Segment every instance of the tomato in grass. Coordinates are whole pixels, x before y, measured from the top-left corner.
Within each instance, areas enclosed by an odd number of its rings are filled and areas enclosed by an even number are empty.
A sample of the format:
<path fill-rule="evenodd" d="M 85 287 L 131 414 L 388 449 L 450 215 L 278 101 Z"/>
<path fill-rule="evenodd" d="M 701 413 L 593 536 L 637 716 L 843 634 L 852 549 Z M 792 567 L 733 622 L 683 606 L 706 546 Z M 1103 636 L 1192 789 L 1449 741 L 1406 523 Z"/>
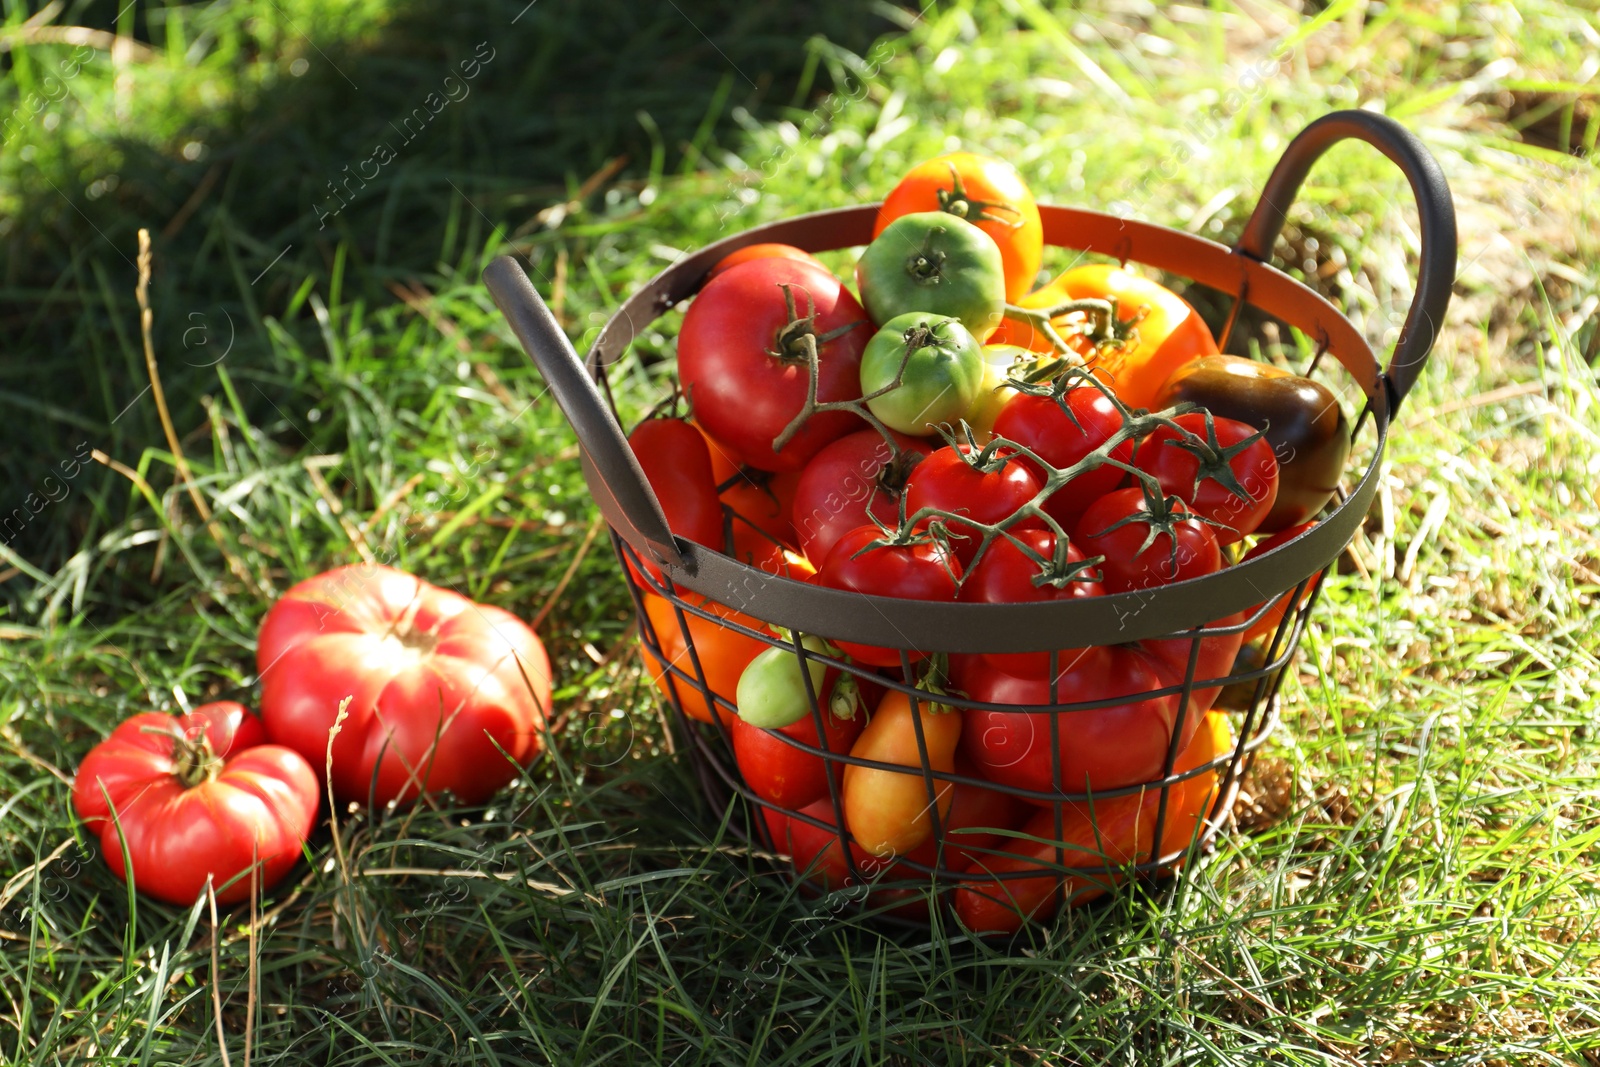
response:
<path fill-rule="evenodd" d="M 889 539 L 881 529 L 868 525 L 849 532 L 836 543 L 819 569 L 817 580 L 823 586 L 866 594 L 924 600 L 956 600 L 961 572 L 960 562 L 938 543 L 927 537 L 917 537 L 908 543 L 873 543 Z M 859 662 L 874 666 L 899 666 L 902 660 L 900 650 L 835 640 L 836 645 Z M 913 662 L 926 658 L 926 653 L 908 649 L 904 654 Z"/>
<path fill-rule="evenodd" d="M 926 442 L 901 433 L 892 433 L 892 441 L 871 428 L 838 439 L 820 450 L 801 473 L 794 495 L 792 526 L 805 556 L 820 563 L 841 536 L 859 527 L 871 525 L 874 518 L 891 529 L 898 523 L 900 497 L 908 474 L 934 447 Z"/>
<path fill-rule="evenodd" d="M 722 722 L 725 726 L 733 714 L 703 693 L 696 664 L 712 694 L 733 704 L 740 678 L 746 666 L 768 645 L 758 639 L 720 624 L 725 621 L 758 632 L 766 632 L 761 621 L 696 594 L 681 590 L 682 598 L 715 616 L 716 620 L 706 619 L 684 608 L 681 626 L 673 603 L 648 591 L 643 594 L 646 618 L 660 647 L 660 653 L 642 644 L 651 680 L 668 700 L 675 699 L 688 718 L 709 723 Z M 687 678 L 675 676 L 668 667 L 680 669 Z M 694 649 L 691 656 L 688 642 L 692 640 Z"/>
<path fill-rule="evenodd" d="M 956 318 L 981 343 L 1000 325 L 1005 306 L 1005 276 L 1000 252 L 990 237 L 971 223 L 947 213 L 935 211 L 901 216 L 885 227 L 864 251 L 856 266 L 857 287 L 871 320 L 881 326 L 909 313 Z"/>
<path fill-rule="evenodd" d="M 892 430 L 911 435 L 925 435 L 944 424 L 954 424 L 966 416 L 980 399 L 985 373 L 982 349 L 971 333 L 957 319 L 917 312 L 895 317 L 884 324 L 867 345 L 861 361 L 861 386 L 870 413 Z"/>
<path fill-rule="evenodd" d="M 479 804 L 512 779 L 541 751 L 550 705 L 551 667 L 542 642 L 526 624 L 503 608 L 482 604 L 389 567 L 355 563 L 295 584 L 267 613 L 258 636 L 257 662 L 261 680 L 261 715 L 271 741 L 293 748 L 320 770 L 331 751 L 333 788 L 338 799 L 383 805 L 449 790 L 466 804 Z"/>
<path fill-rule="evenodd" d="M 961 515 L 966 519 L 946 517 L 937 518 L 949 535 L 952 552 L 964 567 L 971 563 L 982 543 L 983 531 L 975 524 L 994 525 L 1009 518 L 1038 495 L 1043 485 L 1028 464 L 1008 449 L 974 449 L 967 445 L 951 445 L 935 450 L 912 470 L 906 485 L 906 508 L 908 520 L 927 507 Z M 1042 519 L 1032 514 L 1019 518 L 1009 529 L 1018 531 L 1042 526 Z"/>
<path fill-rule="evenodd" d="M 1209 520 L 1220 545 L 1233 544 L 1255 531 L 1271 510 L 1278 496 L 1279 468 L 1270 443 L 1255 428 L 1231 419 L 1197 411 L 1173 417 L 1172 426 L 1162 425 L 1136 446 L 1134 465 L 1155 477 L 1164 493 L 1181 498 L 1196 517 Z"/>
<path fill-rule="evenodd" d="M 1091 505 L 1077 523 L 1071 539 L 1087 555 L 1102 556 L 1102 583 L 1107 594 L 1145 590 L 1214 573 L 1222 566 L 1218 539 L 1210 526 L 1193 517 L 1181 499 L 1152 492 L 1144 485 L 1111 492 Z"/>
<path fill-rule="evenodd" d="M 822 269 L 827 269 L 814 255 L 789 244 L 768 242 L 750 245 L 730 253 L 717 262 L 706 276 L 707 282 L 726 272 L 733 267 L 748 261 L 771 258 L 787 259 L 807 263 Z"/>
<path fill-rule="evenodd" d="M 1159 787 L 1091 803 L 1061 803 L 1059 835 L 1054 807 L 1042 807 L 998 855 L 979 855 L 968 870 L 996 875 L 1038 872 L 1036 876 L 964 881 L 954 891 L 954 910 L 963 924 L 974 932 L 992 935 L 1014 934 L 1030 919 L 1044 919 L 1064 901 L 1074 906 L 1090 902 L 1125 879 L 1123 868 L 1181 851 L 1201 835 L 1218 787 L 1217 770 L 1211 769 L 1168 787 L 1167 809 L 1159 842 L 1155 837 L 1162 796 Z M 1233 733 L 1226 714 L 1211 713 L 1175 762 L 1175 775 L 1211 764 L 1234 749 Z M 1083 868 L 1086 873 L 1064 874 L 1057 868 Z"/>
<path fill-rule="evenodd" d="M 1087 359 L 1090 369 L 1130 408 L 1156 408 L 1158 390 L 1180 366 L 1218 351 L 1208 326 L 1184 299 L 1158 283 L 1113 264 L 1087 264 L 1069 269 L 1045 286 L 1018 301 L 1019 306 L 1041 311 L 1079 300 L 1115 300 L 1117 321 L 1110 337 L 1101 337 L 1089 328 L 1094 317 L 1082 311 L 1069 312 L 1050 320 L 1072 349 Z M 1046 334 L 1025 321 L 1009 318 L 990 340 L 1018 344 L 1043 353 L 1054 350 Z"/>
<path fill-rule="evenodd" d="M 990 237 L 1000 252 L 1007 300 L 1016 301 L 1031 289 L 1040 269 L 1043 247 L 1041 218 L 1033 196 L 1014 168 L 1007 162 L 971 153 L 952 153 L 921 163 L 909 172 L 882 203 L 875 220 L 873 236 L 877 238 L 892 221 L 909 214 L 942 211 L 971 223 Z"/>
<path fill-rule="evenodd" d="M 1336 396 L 1323 384 L 1257 361 L 1229 355 L 1213 355 L 1181 367 L 1162 385 L 1152 406 L 1165 407 L 1188 400 L 1219 416 L 1261 429 L 1279 464 L 1279 488 L 1274 503 L 1256 530 L 1273 534 L 1311 519 L 1327 504 L 1337 490 L 1350 450 L 1350 429 Z"/>
<path fill-rule="evenodd" d="M 742 461 L 765 471 L 799 470 L 824 444 L 862 426 L 859 417 L 846 409 L 817 413 L 796 428 L 791 425 L 803 409 L 809 390 L 809 352 L 816 351 L 818 370 L 817 400 L 822 403 L 859 399 L 861 354 L 873 332 L 866 313 L 834 275 L 815 265 L 791 259 L 768 257 L 737 264 L 707 284 L 690 304 L 678 337 L 678 366 L 682 385 L 697 421 L 715 440 L 727 443 Z M 787 430 L 793 433 L 780 447 L 776 444 Z"/>
<path fill-rule="evenodd" d="M 1051 467 L 1066 471 L 1109 442 L 1124 426 L 1124 417 L 1114 402 L 1093 384 L 1078 384 L 1051 395 L 1018 394 L 1008 401 L 995 419 L 994 434 L 1026 447 Z M 1046 500 L 1043 509 L 1069 532 L 1093 502 L 1118 487 L 1127 476 L 1122 469 L 1105 463 L 1074 476 Z M 1135 447 L 1132 439 L 1119 442 L 1109 453 L 1110 458 L 1127 465 L 1132 463 Z M 1047 472 L 1025 456 L 1023 461 L 1043 480 Z"/>
<path fill-rule="evenodd" d="M 932 800 L 922 754 L 926 750 L 926 769 L 950 775 L 962 726 L 962 716 L 931 693 L 920 694 L 915 702 L 902 690 L 889 690 L 850 751 L 850 756 L 905 768 L 901 770 L 849 764 L 843 778 L 845 823 L 860 848 L 877 857 L 900 857 L 927 841 L 933 832 L 933 810 L 941 821 L 947 816 L 952 798 L 952 782 L 933 779 Z"/>
<path fill-rule="evenodd" d="M 1044 678 L 1019 678 L 982 665 L 952 663 L 952 685 L 976 702 L 1012 706 L 1002 710 L 966 709 L 962 746 L 989 779 L 1030 790 L 1075 792 L 1112 789 L 1152 780 L 1160 774 L 1177 719 L 1176 695 L 1148 696 L 1149 692 L 1173 685 L 1161 661 L 1135 646 L 1091 646 L 1060 662 L 1054 686 Z M 1041 709 L 1050 705 L 1092 701 L 1120 701 L 1099 708 L 1055 712 Z M 1198 716 L 1188 715 L 1182 732 L 1192 736 Z M 1060 759 L 1060 782 L 1055 782 L 1053 761 Z M 1057 716 L 1056 734 L 1052 740 L 1051 715 Z"/>
<path fill-rule="evenodd" d="M 72 786 L 73 807 L 88 831 L 98 837 L 107 866 L 120 879 L 131 868 L 136 890 L 175 905 L 191 905 L 212 882 L 220 903 L 231 904 L 278 884 L 300 858 L 320 803 L 317 775 L 303 755 L 282 746 L 266 744 L 263 724 L 239 704 L 227 701 L 204 704 L 179 717 L 149 711 L 125 720 L 84 758 Z"/>
<path fill-rule="evenodd" d="M 1049 528 L 1015 529 L 1010 536 L 995 539 L 985 556 L 965 574 L 959 599 L 972 603 L 1019 603 L 1074 600 L 1104 594 L 1096 566 L 1089 563 L 1075 544 L 1061 542 Z M 1051 652 L 982 653 L 978 657 L 995 669 L 1021 677 L 1048 678 Z M 1059 665 L 1076 659 L 1076 649 L 1056 652 Z"/>

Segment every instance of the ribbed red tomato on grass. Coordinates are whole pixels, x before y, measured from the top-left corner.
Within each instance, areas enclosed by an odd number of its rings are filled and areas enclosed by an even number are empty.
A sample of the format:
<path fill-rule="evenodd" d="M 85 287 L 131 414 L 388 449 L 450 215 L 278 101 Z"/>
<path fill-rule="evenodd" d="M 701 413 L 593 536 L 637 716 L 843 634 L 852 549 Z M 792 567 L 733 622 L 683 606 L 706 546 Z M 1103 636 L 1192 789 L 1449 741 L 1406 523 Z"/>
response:
<path fill-rule="evenodd" d="M 211 881 L 221 903 L 233 903 L 277 884 L 299 859 L 319 806 L 318 777 L 302 755 L 279 745 L 268 745 L 262 723 L 238 703 L 225 701 L 205 704 L 180 717 L 151 712 L 127 718 L 84 758 L 72 787 L 73 806 L 87 829 L 98 837 L 107 866 L 121 879 L 130 867 L 137 890 L 174 905 L 191 905 Z"/>
<path fill-rule="evenodd" d="M 354 564 L 324 573 L 294 585 L 268 612 L 257 639 L 262 718 L 271 740 L 294 749 L 320 770 L 331 751 L 333 792 L 344 801 L 401 802 L 448 790 L 467 804 L 482 803 L 542 751 L 542 732 L 550 707 L 550 665 L 542 642 L 524 622 L 502 608 L 481 604 L 392 568 L 374 564 Z"/>

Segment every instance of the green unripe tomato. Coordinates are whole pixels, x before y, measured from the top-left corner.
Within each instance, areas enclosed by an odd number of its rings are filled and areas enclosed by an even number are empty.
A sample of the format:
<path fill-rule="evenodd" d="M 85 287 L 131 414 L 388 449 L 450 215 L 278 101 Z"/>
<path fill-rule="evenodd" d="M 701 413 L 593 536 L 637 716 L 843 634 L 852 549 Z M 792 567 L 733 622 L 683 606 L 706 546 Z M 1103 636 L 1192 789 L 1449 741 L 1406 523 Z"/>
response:
<path fill-rule="evenodd" d="M 881 326 L 904 313 L 920 312 L 957 318 L 978 340 L 986 339 L 1001 322 L 1005 304 L 1005 280 L 1001 253 L 993 239 L 973 224 L 941 210 L 902 216 L 886 227 L 864 252 L 856 266 L 856 278 L 861 301 L 873 322 Z"/>
<path fill-rule="evenodd" d="M 778 729 L 793 724 L 811 714 L 811 707 L 798 658 L 791 648 L 771 647 L 761 652 L 746 666 L 739 679 L 736 691 L 736 702 L 740 718 L 750 725 L 766 729 Z M 805 668 L 811 677 L 811 690 L 821 700 L 827 665 L 808 658 Z M 800 643 L 809 653 L 828 654 L 828 647 L 821 638 L 805 636 Z"/>
<path fill-rule="evenodd" d="M 959 319 L 915 312 L 890 319 L 867 344 L 861 362 L 861 387 L 871 413 L 895 431 L 922 436 L 941 423 L 954 423 L 967 416 L 978 398 L 984 381 L 984 359 L 981 346 Z M 900 384 L 879 396 L 871 395 L 892 385 L 900 373 Z"/>

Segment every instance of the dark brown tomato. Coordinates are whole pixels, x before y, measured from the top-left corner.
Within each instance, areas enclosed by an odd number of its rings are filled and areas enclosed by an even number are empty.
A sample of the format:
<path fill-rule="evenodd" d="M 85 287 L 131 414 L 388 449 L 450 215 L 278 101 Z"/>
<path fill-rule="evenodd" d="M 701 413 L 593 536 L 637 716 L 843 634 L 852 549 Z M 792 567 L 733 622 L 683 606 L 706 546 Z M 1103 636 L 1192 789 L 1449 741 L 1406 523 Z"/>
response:
<path fill-rule="evenodd" d="M 1255 532 L 1275 533 L 1313 518 L 1330 500 L 1343 473 L 1350 448 L 1348 423 L 1335 395 L 1321 384 L 1258 361 L 1230 355 L 1211 355 L 1180 367 L 1159 390 L 1152 407 L 1158 410 L 1188 400 L 1208 409 L 1214 416 L 1236 420 L 1263 431 L 1280 464 L 1277 500 Z"/>

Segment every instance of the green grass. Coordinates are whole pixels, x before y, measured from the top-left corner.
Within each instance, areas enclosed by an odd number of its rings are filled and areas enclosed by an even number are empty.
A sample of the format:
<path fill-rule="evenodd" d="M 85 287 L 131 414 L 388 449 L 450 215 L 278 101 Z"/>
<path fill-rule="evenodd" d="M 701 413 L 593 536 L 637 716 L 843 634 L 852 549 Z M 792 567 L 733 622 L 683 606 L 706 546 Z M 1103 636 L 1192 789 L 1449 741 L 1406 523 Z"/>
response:
<path fill-rule="evenodd" d="M 1058 9 L 1018 0 L 859 16 L 853 4 L 767 16 L 738 4 L 537 3 L 474 9 L 286 2 L 132 7 L 70 3 L 52 18 L 144 41 L 93 51 L 73 78 L 46 82 L 74 53 L 5 7 L 4 114 L 41 94 L 56 119 L 8 129 L 0 169 L 6 364 L 0 371 L 0 516 L 37 510 L 0 545 L 0 1058 L 8 1062 L 219 1063 L 213 990 L 233 1062 L 374 1062 L 1575 1064 L 1600 1062 L 1597 776 L 1600 415 L 1595 143 L 1591 2 L 1456 7 L 1362 4 Z M 620 299 L 677 254 L 751 223 L 881 195 L 912 162 L 958 143 L 1014 160 L 1043 200 L 1112 209 L 1230 239 L 1287 137 L 1316 115 L 1343 106 L 1380 106 L 1423 136 L 1450 176 L 1461 221 L 1461 277 L 1444 336 L 1392 439 L 1381 500 L 1329 585 L 1286 692 L 1285 724 L 1248 782 L 1236 825 L 1176 882 L 1079 911 L 1010 948 L 884 929 L 833 899 L 804 900 L 726 831 L 742 817 L 709 808 L 669 739 L 634 647 L 626 592 L 603 538 L 574 560 L 594 516 L 566 426 L 476 280 L 485 261 L 514 246 L 581 345 Z M 340 862 L 328 828 L 261 914 L 175 909 L 128 895 L 70 819 L 67 783 L 79 758 L 131 712 L 254 692 L 254 629 L 277 592 L 362 552 L 543 621 L 570 729 L 552 758 L 486 809 L 338 814 Z M 1315 169 L 1279 249 L 1376 339 L 1392 341 L 1409 293 L 1415 228 L 1403 181 L 1374 151 L 1342 146 Z M 132 263 L 138 226 L 155 233 L 155 343 L 182 447 L 218 520 L 215 540 L 197 520 L 146 394 Z M 322 230 L 327 181 L 359 161 L 486 39 L 496 58 Z M 668 365 L 630 357 L 613 379 L 629 413 L 653 402 Z M 634 348 L 636 358 L 670 352 L 669 325 Z"/>

